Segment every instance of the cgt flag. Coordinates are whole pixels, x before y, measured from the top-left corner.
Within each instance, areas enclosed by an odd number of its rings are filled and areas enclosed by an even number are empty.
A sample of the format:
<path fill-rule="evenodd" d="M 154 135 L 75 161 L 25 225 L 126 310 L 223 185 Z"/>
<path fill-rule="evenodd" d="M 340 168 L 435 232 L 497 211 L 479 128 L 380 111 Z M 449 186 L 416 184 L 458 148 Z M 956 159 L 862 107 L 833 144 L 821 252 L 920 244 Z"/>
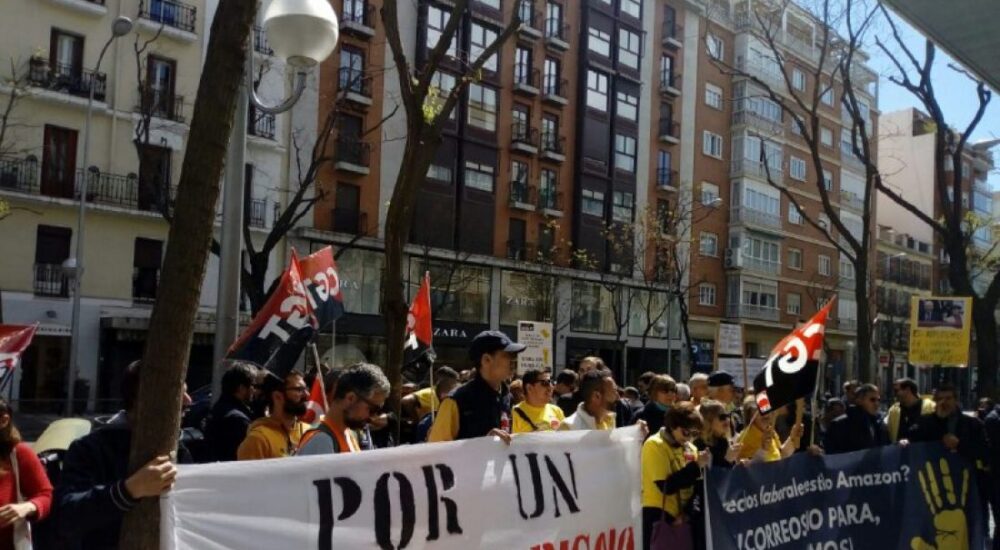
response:
<path fill-rule="evenodd" d="M 17 367 L 21 353 L 29 346 L 38 327 L 37 323 L 33 325 L 0 325 L 0 374 L 5 374 Z"/>
<path fill-rule="evenodd" d="M 777 344 L 772 351 L 762 370 L 754 379 L 754 391 L 758 409 L 762 415 L 813 393 L 816 383 L 827 318 L 834 301 L 832 300 L 804 325 L 796 329 Z"/>
<path fill-rule="evenodd" d="M 251 361 L 263 366 L 282 379 L 294 366 L 306 345 L 311 339 L 316 329 L 316 320 L 312 313 L 309 291 L 304 286 L 297 256 L 293 252 L 289 267 L 285 270 L 277 287 L 263 307 L 228 351 L 225 358 Z"/>
<path fill-rule="evenodd" d="M 344 308 L 339 277 L 331 246 L 328 246 L 298 261 L 303 285 L 307 291 L 306 295 L 309 301 L 310 310 L 316 321 L 316 325 L 320 330 L 325 329 L 344 314 Z"/>
<path fill-rule="evenodd" d="M 426 355 L 433 357 L 432 338 L 433 331 L 432 324 L 429 272 L 425 272 L 421 285 L 411 305 L 407 316 L 406 337 L 404 348 L 407 357 L 405 363 L 411 363 Z"/>

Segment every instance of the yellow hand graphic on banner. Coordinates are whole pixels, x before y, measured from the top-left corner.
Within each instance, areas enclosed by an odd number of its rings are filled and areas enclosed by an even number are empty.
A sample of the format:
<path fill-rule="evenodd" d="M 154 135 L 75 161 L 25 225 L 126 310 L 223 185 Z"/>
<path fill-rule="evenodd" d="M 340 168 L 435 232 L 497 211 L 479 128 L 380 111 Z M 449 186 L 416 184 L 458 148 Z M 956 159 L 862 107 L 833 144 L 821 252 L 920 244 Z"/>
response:
<path fill-rule="evenodd" d="M 933 544 L 915 536 L 911 541 L 911 550 L 969 550 L 967 521 L 963 507 L 968 495 L 969 479 L 969 471 L 963 467 L 961 493 L 957 495 L 947 460 L 943 458 L 939 462 L 940 476 L 935 471 L 931 462 L 927 462 L 925 471 L 918 471 L 919 482 L 929 510 L 934 517 L 935 539 Z"/>

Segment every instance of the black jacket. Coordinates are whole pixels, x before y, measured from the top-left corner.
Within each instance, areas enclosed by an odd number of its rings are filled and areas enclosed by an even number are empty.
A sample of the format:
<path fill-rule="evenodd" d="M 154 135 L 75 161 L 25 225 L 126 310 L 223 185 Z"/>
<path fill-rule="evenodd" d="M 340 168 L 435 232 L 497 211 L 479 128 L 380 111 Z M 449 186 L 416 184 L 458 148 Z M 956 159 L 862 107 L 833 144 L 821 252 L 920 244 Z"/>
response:
<path fill-rule="evenodd" d="M 995 485 L 1000 489 L 1000 405 L 997 405 L 986 417 L 984 424 L 987 439 L 990 450 L 991 464 L 991 468 Z"/>
<path fill-rule="evenodd" d="M 645 421 L 649 430 L 649 435 L 658 433 L 663 426 L 666 411 L 662 409 L 653 401 L 650 401 L 634 416 L 634 422 L 641 420 Z"/>
<path fill-rule="evenodd" d="M 559 395 L 556 399 L 555 405 L 561 409 L 566 417 L 567 417 L 575 413 L 579 402 L 576 398 L 576 393 L 572 394 Z"/>
<path fill-rule="evenodd" d="M 988 465 L 989 453 L 985 430 L 982 422 L 977 418 L 957 412 L 952 417 L 942 418 L 935 414 L 922 416 L 910 430 L 909 439 L 916 442 L 940 442 L 946 434 L 951 433 L 959 439 L 957 451 L 962 456 L 979 471 L 984 471 Z M 948 426 L 953 422 L 953 430 Z"/>
<path fill-rule="evenodd" d="M 492 429 L 500 428 L 505 416 L 508 424 L 507 430 L 510 430 L 511 399 L 507 386 L 502 384 L 500 391 L 496 391 L 477 375 L 467 383 L 453 391 L 446 399 L 453 399 L 457 406 L 459 414 L 459 429 L 455 440 L 460 440 L 486 436 Z"/>
<path fill-rule="evenodd" d="M 628 403 L 623 399 L 618 399 L 615 403 L 614 413 L 615 411 L 616 428 L 628 426 L 634 424 L 634 419 L 632 409 Z M 649 433 L 657 433 L 652 431 Z"/>
<path fill-rule="evenodd" d="M 221 396 L 212 408 L 206 420 L 205 436 L 211 459 L 215 461 L 235 461 L 238 447 L 245 438 L 253 416 L 250 408 L 244 403 L 231 396 Z"/>
<path fill-rule="evenodd" d="M 850 406 L 844 415 L 834 419 L 825 435 L 824 442 L 824 449 L 827 454 L 847 453 L 891 444 L 887 428 L 879 416 L 871 416 L 858 406 Z"/>

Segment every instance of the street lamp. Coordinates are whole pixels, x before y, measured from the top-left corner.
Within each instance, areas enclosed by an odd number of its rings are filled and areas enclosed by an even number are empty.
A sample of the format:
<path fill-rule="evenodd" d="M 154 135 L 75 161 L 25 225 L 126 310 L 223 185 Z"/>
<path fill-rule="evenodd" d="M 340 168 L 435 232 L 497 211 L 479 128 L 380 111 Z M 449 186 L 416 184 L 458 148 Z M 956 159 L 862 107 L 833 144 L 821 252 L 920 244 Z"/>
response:
<path fill-rule="evenodd" d="M 83 172 L 79 185 L 79 202 L 77 234 L 74 258 L 67 259 L 63 264 L 64 274 L 72 277 L 73 285 L 71 348 L 67 381 L 67 396 L 64 413 L 68 416 L 72 415 L 72 410 L 81 337 L 80 326 L 82 278 L 84 273 L 84 224 L 89 178 L 89 150 L 96 74 L 98 73 L 105 54 L 113 41 L 130 33 L 134 24 L 128 17 L 120 16 L 114 19 L 111 26 L 112 35 L 103 45 L 94 69 L 95 76 L 90 83 L 85 118 L 82 157 Z"/>
<path fill-rule="evenodd" d="M 229 345 L 236 339 L 239 326 L 240 275 L 242 255 L 245 150 L 246 146 L 248 105 L 252 103 L 256 111 L 272 114 L 282 113 L 292 108 L 304 92 L 307 77 L 312 69 L 327 58 L 335 49 L 339 36 L 339 24 L 335 13 L 328 0 L 273 0 L 264 13 L 263 24 L 270 45 L 276 56 L 283 59 L 295 72 L 294 87 L 290 96 L 275 106 L 264 105 L 253 88 L 254 56 L 252 51 L 248 52 L 243 84 L 239 91 L 227 157 L 223 196 L 223 206 L 212 385 L 213 396 L 219 396 L 223 367 L 222 360 Z"/>

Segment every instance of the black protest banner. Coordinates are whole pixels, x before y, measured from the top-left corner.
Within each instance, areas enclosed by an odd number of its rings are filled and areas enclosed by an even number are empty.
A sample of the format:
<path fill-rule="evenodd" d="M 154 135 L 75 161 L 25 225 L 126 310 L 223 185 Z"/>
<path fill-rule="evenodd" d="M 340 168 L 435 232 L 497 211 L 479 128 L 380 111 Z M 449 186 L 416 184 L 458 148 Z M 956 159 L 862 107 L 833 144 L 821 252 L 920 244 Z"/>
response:
<path fill-rule="evenodd" d="M 889 446 L 851 453 L 821 457 L 799 454 L 783 461 L 759 464 L 727 470 L 711 469 L 706 478 L 710 547 L 715 550 L 753 550 L 786 549 L 821 550 L 905 549 L 932 550 L 983 548 L 984 534 L 983 512 L 974 469 L 957 454 L 948 452 L 938 442 L 906 446 Z"/>

